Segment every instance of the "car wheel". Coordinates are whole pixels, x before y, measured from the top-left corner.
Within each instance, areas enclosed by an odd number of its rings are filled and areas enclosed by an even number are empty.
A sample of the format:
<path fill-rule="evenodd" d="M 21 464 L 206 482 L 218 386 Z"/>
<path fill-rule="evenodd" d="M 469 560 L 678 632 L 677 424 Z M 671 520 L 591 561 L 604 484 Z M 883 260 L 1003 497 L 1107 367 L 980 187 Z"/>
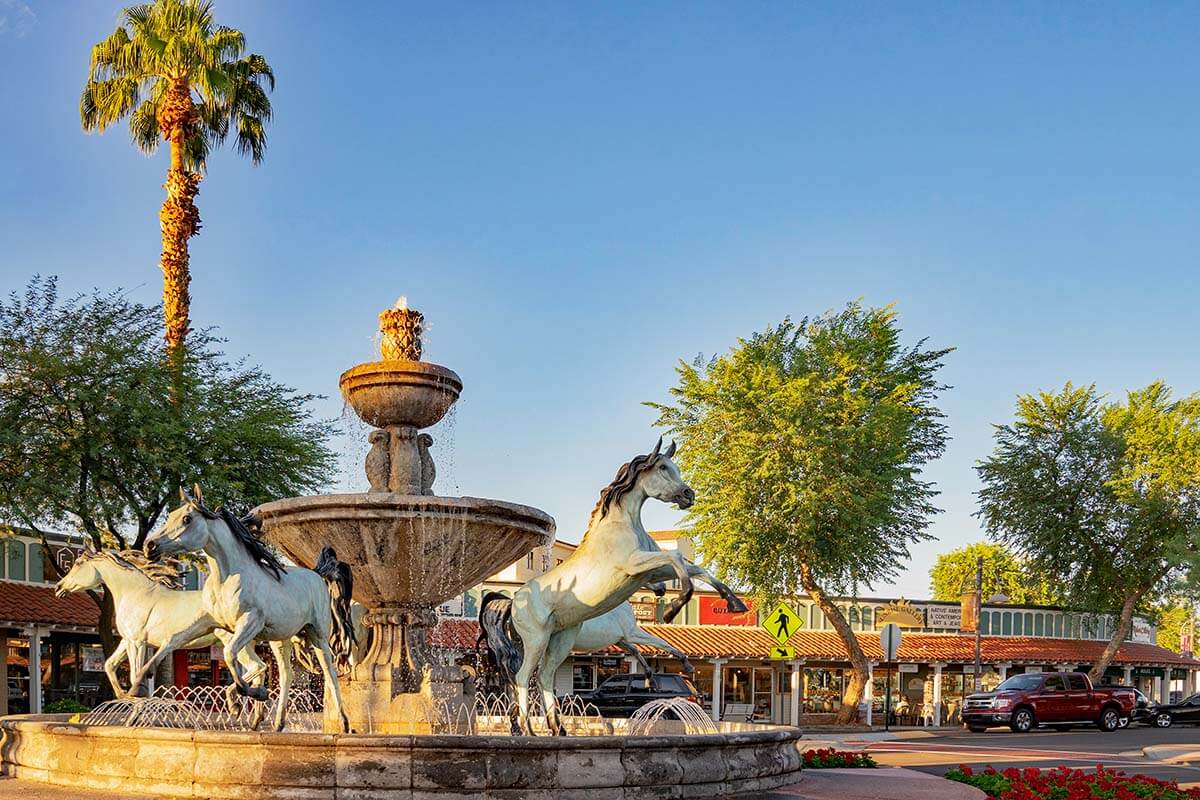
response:
<path fill-rule="evenodd" d="M 1120 726 L 1121 720 L 1121 716 L 1117 710 L 1113 708 L 1109 708 L 1102 711 L 1098 724 L 1101 731 L 1106 732 L 1111 732 L 1115 730 Z"/>
<path fill-rule="evenodd" d="M 1169 713 L 1163 712 L 1154 716 L 1154 725 L 1159 728 L 1169 728 L 1173 723 L 1173 719 Z"/>
<path fill-rule="evenodd" d="M 1021 708 L 1014 712 L 1011 720 L 1010 727 L 1014 732 L 1021 733 L 1029 732 L 1034 726 L 1034 717 L 1032 711 L 1027 708 Z"/>
<path fill-rule="evenodd" d="M 973 733 L 982 733 L 986 731 L 986 727 L 980 726 L 968 726 L 968 730 Z"/>
<path fill-rule="evenodd" d="M 1121 717 L 1119 723 L 1119 727 L 1122 729 L 1127 728 L 1130 724 L 1130 717 Z"/>

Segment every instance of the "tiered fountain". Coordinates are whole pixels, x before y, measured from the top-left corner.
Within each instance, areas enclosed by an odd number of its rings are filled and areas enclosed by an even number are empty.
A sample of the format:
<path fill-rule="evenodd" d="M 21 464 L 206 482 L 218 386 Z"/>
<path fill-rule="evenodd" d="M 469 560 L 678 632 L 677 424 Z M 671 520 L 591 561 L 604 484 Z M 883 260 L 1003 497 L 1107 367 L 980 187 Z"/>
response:
<path fill-rule="evenodd" d="M 427 631 L 436 621 L 435 608 L 533 550 L 552 541 L 554 520 L 538 509 L 512 503 L 469 497 L 441 497 L 433 494 L 434 466 L 429 450 L 432 438 L 419 431 L 440 422 L 458 398 L 464 385 L 455 371 L 421 360 L 423 316 L 402 302 L 380 314 L 381 349 L 384 360 L 362 364 L 343 372 L 339 382 L 344 399 L 364 422 L 375 427 L 365 465 L 370 490 L 363 494 L 337 494 L 292 498 L 266 504 L 257 508 L 267 539 L 298 563 L 311 567 L 323 545 L 330 544 L 354 570 L 354 598 L 370 610 L 365 620 L 371 639 L 365 659 L 341 682 L 352 731 L 379 733 L 421 732 L 423 712 L 433 702 L 440 707 L 468 705 L 474 699 L 463 695 L 459 668 L 431 663 L 426 646 Z M 337 719 L 327 719 L 327 730 L 338 730 Z"/>
<path fill-rule="evenodd" d="M 800 777 L 800 731 L 790 727 L 724 722 L 700 729 L 663 718 L 663 708 L 638 721 L 603 720 L 606 735 L 594 735 L 596 718 L 567 726 L 578 734 L 565 737 L 479 735 L 457 667 L 434 664 L 425 643 L 436 606 L 553 538 L 554 520 L 537 509 L 501 501 L 433 496 L 433 466 L 424 429 L 442 419 L 458 397 L 463 383 L 451 370 L 420 360 L 420 313 L 401 307 L 381 313 L 383 359 L 345 371 L 340 382 L 345 400 L 374 430 L 366 464 L 370 492 L 291 498 L 259 507 L 266 535 L 295 561 L 311 567 L 321 546 L 331 543 L 354 571 L 355 598 L 369 608 L 370 645 L 365 658 L 341 681 L 352 734 L 215 729 L 205 720 L 227 723 L 221 708 L 198 708 L 193 729 L 150 715 L 135 723 L 45 714 L 0 718 L 0 758 L 6 775 L 22 780 L 164 798 L 253 798 L 257 800 L 338 800 L 342 798 L 526 798 L 568 800 L 716 797 L 792 784 Z"/>

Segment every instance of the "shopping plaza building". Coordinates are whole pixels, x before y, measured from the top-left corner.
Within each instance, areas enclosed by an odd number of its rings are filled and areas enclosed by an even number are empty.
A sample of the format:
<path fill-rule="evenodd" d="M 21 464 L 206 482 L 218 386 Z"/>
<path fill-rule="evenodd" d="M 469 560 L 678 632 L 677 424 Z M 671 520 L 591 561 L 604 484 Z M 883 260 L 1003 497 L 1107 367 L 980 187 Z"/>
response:
<path fill-rule="evenodd" d="M 799 616 L 798 630 L 787 640 L 788 658 L 772 658 L 779 642 L 759 624 L 765 608 L 731 615 L 717 594 L 700 589 L 670 625 L 661 616 L 672 597 L 640 593 L 631 600 L 641 626 L 685 653 L 695 667 L 694 680 L 715 719 L 728 708 L 752 709 L 755 720 L 812 724 L 830 720 L 839 709 L 849 665 L 844 645 L 818 606 L 803 596 L 787 603 Z M 60 569 L 68 569 L 77 551 L 65 538 L 55 538 L 47 552 L 36 538 L 19 534 L 4 541 L 0 569 L 0 628 L 8 657 L 2 660 L 8 692 L 0 711 L 36 711 L 55 699 L 72 698 L 91 706 L 110 696 L 97 629 L 98 607 L 85 593 L 55 598 L 52 585 Z M 873 597 L 836 599 L 871 664 L 870 705 L 877 714 L 888 685 L 901 723 L 957 723 L 964 696 L 972 690 L 976 639 L 970 603 L 951 602 Z M 1113 622 L 1109 616 L 1048 606 L 984 605 L 979 620 L 983 685 L 989 689 L 1016 672 L 1089 669 L 1107 644 Z M 475 618 L 482 593 L 492 589 L 509 595 L 524 582 L 569 556 L 576 546 L 558 541 L 553 546 L 531 554 L 441 607 L 441 619 L 429 638 L 445 660 L 473 665 L 478 629 Z M 1135 686 L 1154 699 L 1168 701 L 1200 689 L 1200 661 L 1157 646 L 1154 626 L 1139 618 L 1108 669 L 1104 681 Z M 638 671 L 637 662 L 613 647 L 603 652 L 574 654 L 558 671 L 554 681 L 560 694 L 593 689 L 610 674 Z M 217 652 L 206 649 L 176 652 L 173 664 L 175 685 L 202 685 L 229 681 Z M 892 621 L 904 630 L 897 663 L 884 665 L 877 629 Z M 685 530 L 652 532 L 661 547 L 694 557 L 694 547 Z M 660 652 L 647 652 L 655 671 L 679 672 L 681 663 Z M 185 579 L 193 589 L 201 578 L 193 570 Z M 31 680 L 30 655 L 35 656 L 36 680 Z"/>

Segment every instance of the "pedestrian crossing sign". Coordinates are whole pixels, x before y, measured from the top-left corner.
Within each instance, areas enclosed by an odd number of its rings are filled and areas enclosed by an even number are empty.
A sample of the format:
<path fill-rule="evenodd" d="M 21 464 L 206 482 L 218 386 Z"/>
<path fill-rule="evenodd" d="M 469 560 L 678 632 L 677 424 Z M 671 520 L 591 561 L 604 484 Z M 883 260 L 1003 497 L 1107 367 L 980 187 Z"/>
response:
<path fill-rule="evenodd" d="M 761 624 L 781 645 L 785 644 L 788 640 L 803 624 L 802 620 L 798 614 L 785 603 L 780 603 L 777 608 L 766 617 Z"/>
<path fill-rule="evenodd" d="M 781 660 L 790 660 L 795 658 L 796 651 L 794 646 L 776 646 L 771 649 L 770 656 L 772 659 Z"/>

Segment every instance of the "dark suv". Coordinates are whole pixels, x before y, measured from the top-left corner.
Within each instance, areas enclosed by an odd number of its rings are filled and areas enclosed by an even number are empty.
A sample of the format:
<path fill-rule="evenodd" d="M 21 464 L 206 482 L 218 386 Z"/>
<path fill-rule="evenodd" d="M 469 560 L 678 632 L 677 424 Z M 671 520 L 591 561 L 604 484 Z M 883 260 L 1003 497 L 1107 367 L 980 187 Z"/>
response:
<path fill-rule="evenodd" d="M 642 674 L 619 674 L 610 676 L 591 692 L 580 692 L 576 695 L 585 702 L 595 705 L 604 717 L 626 717 L 648 702 L 659 699 L 679 697 L 701 703 L 700 692 L 688 677 L 680 674 L 666 673 Z"/>

